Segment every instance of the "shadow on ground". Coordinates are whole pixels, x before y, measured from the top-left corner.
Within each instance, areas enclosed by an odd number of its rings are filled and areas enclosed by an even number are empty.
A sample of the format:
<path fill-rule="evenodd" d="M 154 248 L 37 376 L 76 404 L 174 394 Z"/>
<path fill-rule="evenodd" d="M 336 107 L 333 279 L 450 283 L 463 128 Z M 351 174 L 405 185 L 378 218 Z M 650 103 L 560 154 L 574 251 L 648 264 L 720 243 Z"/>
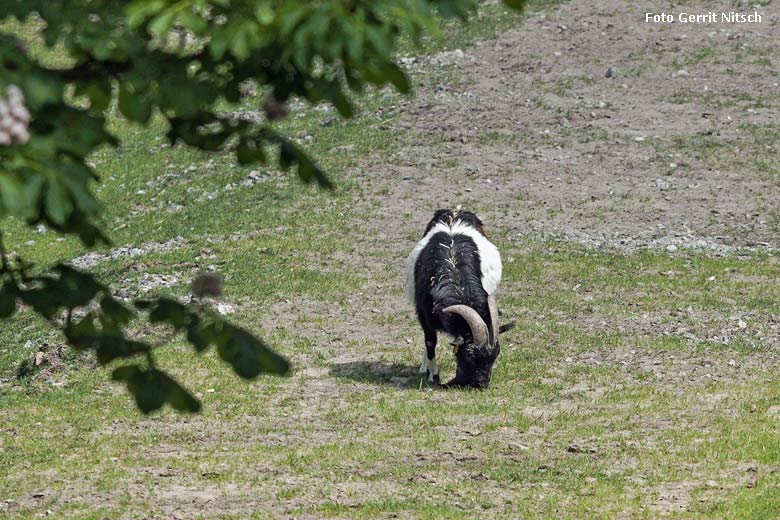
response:
<path fill-rule="evenodd" d="M 407 365 L 395 363 L 388 363 L 377 361 L 355 361 L 357 362 L 335 363 L 331 365 L 330 374 L 335 377 L 349 379 L 360 382 L 392 386 L 402 388 L 419 388 L 423 376 L 417 373 L 417 367 L 411 367 Z"/>

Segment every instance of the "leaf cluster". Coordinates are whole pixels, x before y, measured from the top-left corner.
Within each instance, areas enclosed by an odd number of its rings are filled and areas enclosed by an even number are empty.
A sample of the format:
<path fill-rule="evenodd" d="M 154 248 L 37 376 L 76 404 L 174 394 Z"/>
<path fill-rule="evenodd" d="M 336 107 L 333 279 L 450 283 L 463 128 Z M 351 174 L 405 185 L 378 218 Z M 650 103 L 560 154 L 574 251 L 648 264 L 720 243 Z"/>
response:
<path fill-rule="evenodd" d="M 10 259 L 3 253 L 0 269 L 0 319 L 10 318 L 22 304 L 31 308 L 61 330 L 69 345 L 79 351 L 93 352 L 99 365 L 105 365 L 117 360 L 142 360 L 137 363 L 120 367 L 113 371 L 113 379 L 125 382 L 144 414 L 157 409 L 167 402 L 175 409 L 193 412 L 200 409 L 200 403 L 173 379 L 158 368 L 154 356 L 154 346 L 149 342 L 132 338 L 127 328 L 140 312 L 154 325 L 165 325 L 184 335 L 196 352 L 201 353 L 214 346 L 219 356 L 242 378 L 251 379 L 262 373 L 282 375 L 289 372 L 289 363 L 248 332 L 225 321 L 218 315 L 197 304 L 183 304 L 172 299 L 138 300 L 130 306 L 113 296 L 108 287 L 97 281 L 93 275 L 59 263 L 50 274 L 28 274 L 31 267 Z"/>

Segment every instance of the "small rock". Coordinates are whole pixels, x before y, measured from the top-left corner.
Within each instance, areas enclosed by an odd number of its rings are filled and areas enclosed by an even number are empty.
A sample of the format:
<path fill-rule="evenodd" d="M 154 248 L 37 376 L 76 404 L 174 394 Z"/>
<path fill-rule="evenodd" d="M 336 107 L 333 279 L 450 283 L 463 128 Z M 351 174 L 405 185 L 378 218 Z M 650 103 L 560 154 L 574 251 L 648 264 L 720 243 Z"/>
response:
<path fill-rule="evenodd" d="M 608 78 L 614 78 L 616 75 L 616 70 L 615 66 L 610 66 L 606 72 L 605 77 Z"/>
<path fill-rule="evenodd" d="M 514 443 L 514 442 L 509 444 L 509 448 L 510 447 L 514 449 L 524 451 L 528 451 L 530 448 L 528 446 L 518 443 Z"/>
<path fill-rule="evenodd" d="M 572 444 L 566 449 L 570 453 L 596 453 L 596 449 L 593 447 L 582 446 L 578 444 Z"/>
<path fill-rule="evenodd" d="M 773 405 L 775 406 L 770 406 L 766 411 L 766 416 L 776 418 L 780 417 L 780 405 Z"/>
<path fill-rule="evenodd" d="M 737 324 L 740 329 L 746 329 L 747 325 L 746 322 L 741 319 L 739 319 Z"/>
<path fill-rule="evenodd" d="M 235 309 L 232 305 L 225 303 L 220 303 L 218 304 L 217 305 L 217 310 L 220 314 L 224 315 L 233 313 Z"/>
<path fill-rule="evenodd" d="M 331 152 L 341 151 L 348 152 L 354 150 L 355 146 L 354 144 L 351 144 L 347 145 L 337 146 L 330 149 Z"/>
<path fill-rule="evenodd" d="M 672 244 L 666 246 L 666 251 L 673 253 L 677 251 L 678 250 L 677 246 L 676 246 Z"/>

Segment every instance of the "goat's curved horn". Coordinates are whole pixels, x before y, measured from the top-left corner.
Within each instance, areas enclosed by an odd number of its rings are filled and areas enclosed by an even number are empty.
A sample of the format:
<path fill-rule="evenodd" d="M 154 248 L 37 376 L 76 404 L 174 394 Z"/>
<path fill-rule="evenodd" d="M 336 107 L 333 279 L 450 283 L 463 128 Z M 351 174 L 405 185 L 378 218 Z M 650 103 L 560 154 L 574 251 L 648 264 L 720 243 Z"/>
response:
<path fill-rule="evenodd" d="M 491 321 L 493 344 L 494 346 L 498 341 L 498 337 L 500 332 L 498 308 L 496 299 L 494 295 L 490 295 L 488 298 L 488 304 Z"/>
<path fill-rule="evenodd" d="M 466 305 L 454 305 L 444 309 L 442 312 L 456 314 L 465 320 L 471 330 L 474 342 L 477 345 L 483 346 L 488 345 L 489 341 L 488 330 L 487 326 L 476 310 Z"/>

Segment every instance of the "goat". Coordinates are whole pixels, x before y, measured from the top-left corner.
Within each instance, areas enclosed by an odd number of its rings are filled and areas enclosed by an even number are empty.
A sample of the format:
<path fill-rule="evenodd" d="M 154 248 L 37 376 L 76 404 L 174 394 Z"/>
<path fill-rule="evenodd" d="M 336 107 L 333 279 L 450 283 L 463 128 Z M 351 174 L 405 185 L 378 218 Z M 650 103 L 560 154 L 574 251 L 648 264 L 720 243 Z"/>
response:
<path fill-rule="evenodd" d="M 425 347 L 419 373 L 427 373 L 429 382 L 439 385 L 440 381 L 435 355 L 438 331 L 451 336 L 457 364 L 456 375 L 445 387 L 462 387 L 485 388 L 489 385 L 493 365 L 500 351 L 499 334 L 513 327 L 514 323 L 500 327 L 495 293 L 501 278 L 502 266 L 499 251 L 486 237 L 483 224 L 475 214 L 458 209 L 454 211 L 447 209 L 437 210 L 421 238 L 406 260 L 406 297 L 415 305 L 417 316 L 424 333 Z"/>

